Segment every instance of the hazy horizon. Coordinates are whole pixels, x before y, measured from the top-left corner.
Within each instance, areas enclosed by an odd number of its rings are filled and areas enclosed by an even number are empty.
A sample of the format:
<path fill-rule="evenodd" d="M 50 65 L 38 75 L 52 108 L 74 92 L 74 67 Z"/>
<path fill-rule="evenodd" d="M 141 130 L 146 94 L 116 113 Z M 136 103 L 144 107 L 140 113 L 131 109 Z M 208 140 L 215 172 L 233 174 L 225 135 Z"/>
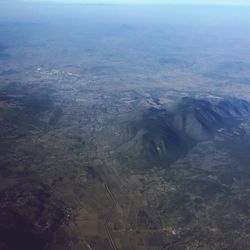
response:
<path fill-rule="evenodd" d="M 186 0 L 188 1 L 180 0 L 154 0 L 156 1 L 150 0 L 11 0 L 13 1 L 2 0 L 0 3 L 5 3 L 12 4 L 19 3 L 23 4 L 30 3 L 37 3 L 41 4 L 42 3 L 47 4 L 51 3 L 64 4 L 85 4 L 89 5 L 93 4 L 108 5 L 112 4 L 113 5 L 250 5 L 250 1 L 248 0 L 242 0 L 238 1 L 232 0 L 216 0 L 218 1 L 212 0 Z"/>

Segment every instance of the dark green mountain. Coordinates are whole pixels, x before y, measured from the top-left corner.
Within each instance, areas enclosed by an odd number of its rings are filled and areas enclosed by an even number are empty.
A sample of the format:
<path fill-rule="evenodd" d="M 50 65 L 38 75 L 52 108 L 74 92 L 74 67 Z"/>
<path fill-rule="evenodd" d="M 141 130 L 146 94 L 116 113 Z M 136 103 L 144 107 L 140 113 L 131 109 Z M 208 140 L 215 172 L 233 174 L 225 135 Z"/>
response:
<path fill-rule="evenodd" d="M 119 136 L 117 141 L 115 142 L 117 149 L 119 160 L 126 164 L 141 166 L 164 166 L 168 165 L 187 153 L 193 146 L 200 142 L 211 139 L 217 134 L 224 130 L 230 133 L 239 126 L 240 120 L 250 113 L 250 105 L 248 102 L 232 98 L 226 99 L 206 100 L 186 97 L 163 109 L 158 109 L 152 108 L 127 115 L 119 123 Z"/>

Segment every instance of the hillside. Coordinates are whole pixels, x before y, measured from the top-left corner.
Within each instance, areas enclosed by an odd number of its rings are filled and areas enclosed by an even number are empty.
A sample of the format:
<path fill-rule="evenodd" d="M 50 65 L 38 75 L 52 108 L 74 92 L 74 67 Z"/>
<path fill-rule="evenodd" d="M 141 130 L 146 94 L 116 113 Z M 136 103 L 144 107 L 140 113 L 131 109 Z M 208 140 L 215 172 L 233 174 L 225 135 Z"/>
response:
<path fill-rule="evenodd" d="M 139 168 L 158 166 L 167 166 L 185 154 L 198 143 L 211 139 L 221 131 L 225 130 L 229 132 L 238 127 L 241 119 L 250 114 L 250 104 L 245 101 L 232 98 L 215 100 L 198 99 L 190 97 L 185 97 L 162 109 L 151 108 L 130 113 L 125 115 L 117 122 L 116 133 L 118 135 L 112 143 L 115 145 L 117 156 L 122 163 L 126 165 L 135 165 Z"/>

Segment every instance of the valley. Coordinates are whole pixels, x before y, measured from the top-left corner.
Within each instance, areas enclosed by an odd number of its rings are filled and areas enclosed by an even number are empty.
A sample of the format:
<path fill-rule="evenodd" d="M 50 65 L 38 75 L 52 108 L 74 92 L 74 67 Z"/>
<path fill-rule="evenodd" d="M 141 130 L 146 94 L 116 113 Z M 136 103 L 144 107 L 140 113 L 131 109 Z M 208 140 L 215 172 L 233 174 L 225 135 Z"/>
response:
<path fill-rule="evenodd" d="M 250 104 L 240 99 L 187 93 L 187 97 L 180 97 L 178 92 L 157 89 L 157 98 L 148 91 L 125 90 L 121 95 L 115 91 L 107 91 L 98 96 L 95 90 L 78 93 L 74 93 L 74 97 L 61 98 L 60 91 L 43 92 L 40 88 L 21 88 L 12 84 L 2 88 L 1 105 L 1 179 L 1 214 L 2 232 L 10 232 L 23 249 L 32 248 L 32 244 L 38 244 L 46 249 L 138 249 L 215 249 L 235 249 L 231 242 L 231 235 L 240 234 L 241 238 L 235 244 L 245 250 L 249 240 L 248 224 L 249 212 L 248 193 L 249 185 L 248 154 L 240 151 L 249 148 L 250 140 L 248 136 Z M 23 224 L 27 225 L 25 232 L 29 238 L 34 237 L 33 241 L 18 238 Z M 1 233 L 1 240 L 6 248 L 13 243 Z M 224 237 L 222 247 L 220 237 Z"/>

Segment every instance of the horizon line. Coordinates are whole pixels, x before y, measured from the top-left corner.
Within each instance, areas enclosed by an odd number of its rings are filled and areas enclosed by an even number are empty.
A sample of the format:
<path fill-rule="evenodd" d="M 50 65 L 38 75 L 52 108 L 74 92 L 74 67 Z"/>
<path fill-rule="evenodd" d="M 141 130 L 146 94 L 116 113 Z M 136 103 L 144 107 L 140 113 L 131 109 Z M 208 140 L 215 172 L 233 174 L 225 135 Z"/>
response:
<path fill-rule="evenodd" d="M 102 6 L 250 6 L 250 2 L 248 3 L 231 3 L 221 2 L 215 1 L 211 3 L 205 2 L 207 3 L 196 3 L 192 2 L 186 3 L 177 2 L 159 3 L 100 3 L 94 3 L 88 2 L 84 3 L 78 2 L 72 2 L 74 1 L 68 2 L 67 1 L 59 2 L 58 0 L 46 1 L 36 1 L 24 0 L 16 1 L 2 0 L 4 1 L 0 1 L 0 3 L 8 3 L 10 4 L 14 2 L 22 4 L 56 4 L 61 5 L 59 4 L 66 5 L 75 5 Z"/>

